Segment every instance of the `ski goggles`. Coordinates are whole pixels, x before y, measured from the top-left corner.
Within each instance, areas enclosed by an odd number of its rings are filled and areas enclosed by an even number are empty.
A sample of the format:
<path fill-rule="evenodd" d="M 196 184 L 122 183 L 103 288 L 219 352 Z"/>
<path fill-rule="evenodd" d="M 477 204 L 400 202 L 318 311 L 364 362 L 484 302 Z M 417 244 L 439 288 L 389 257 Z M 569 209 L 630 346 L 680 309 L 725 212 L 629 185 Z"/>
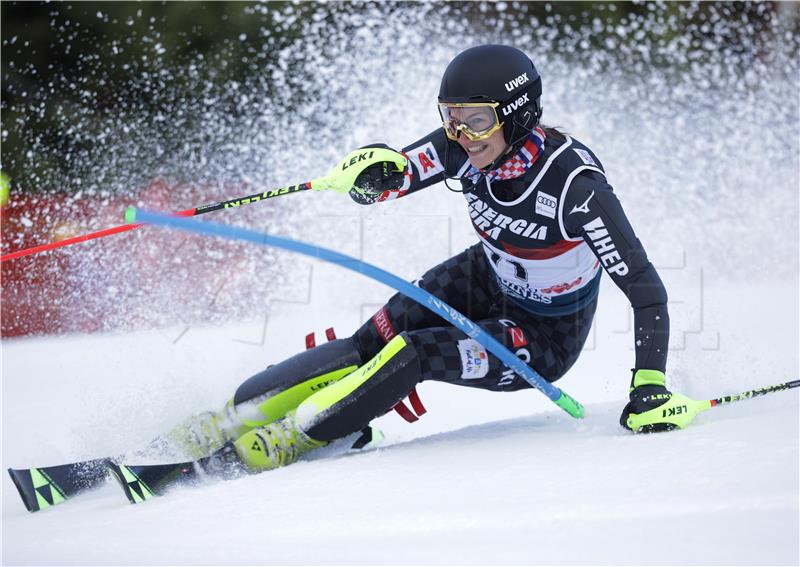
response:
<path fill-rule="evenodd" d="M 439 103 L 438 106 L 444 129 L 448 138 L 456 141 L 462 132 L 472 141 L 478 141 L 486 139 L 492 135 L 503 126 L 495 110 L 499 106 L 498 102 L 484 102 L 480 103 Z"/>

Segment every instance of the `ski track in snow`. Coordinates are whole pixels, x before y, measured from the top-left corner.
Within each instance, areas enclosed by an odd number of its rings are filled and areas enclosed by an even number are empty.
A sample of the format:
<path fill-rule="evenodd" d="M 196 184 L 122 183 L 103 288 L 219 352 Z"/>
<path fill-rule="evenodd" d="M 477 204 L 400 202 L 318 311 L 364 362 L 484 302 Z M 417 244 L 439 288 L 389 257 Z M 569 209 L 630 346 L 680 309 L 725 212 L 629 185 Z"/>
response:
<path fill-rule="evenodd" d="M 626 393 L 632 359 L 631 333 L 611 332 L 626 307 L 624 297 L 605 279 L 594 335 L 581 359 L 559 385 L 587 406 L 587 418 L 575 422 L 535 391 L 498 394 L 426 382 L 418 389 L 430 413 L 411 426 L 392 413 L 376 421 L 387 436 L 386 447 L 358 454 L 339 454 L 333 449 L 287 468 L 229 482 L 213 482 L 199 488 L 178 488 L 162 498 L 137 506 L 129 505 L 115 482 L 58 507 L 34 514 L 26 513 L 7 474 L 3 481 L 3 564 L 99 564 L 395 563 L 798 564 L 798 392 L 793 390 L 710 410 L 685 432 L 633 437 L 616 424 Z M 327 294 L 312 293 L 309 305 L 278 305 L 271 314 L 264 345 L 252 345 L 263 331 L 263 321 L 218 329 L 191 329 L 176 343 L 181 328 L 129 334 L 7 341 L 3 343 L 3 467 L 41 466 L 134 449 L 190 412 L 221 405 L 243 379 L 267 364 L 299 350 L 305 332 L 335 324 L 341 337 L 357 328 L 363 297 L 349 292 L 364 280 L 315 263 L 314 285 L 326 285 Z M 706 289 L 705 322 L 708 330 L 695 336 L 674 336 L 670 378 L 674 387 L 695 398 L 712 397 L 797 378 L 797 286 L 772 283 L 769 295 L 726 283 Z M 672 297 L 689 296 L 692 286 L 667 282 Z M 673 330 L 687 327 L 675 309 Z M 714 329 L 719 330 L 719 349 L 714 348 Z M 376 303 L 387 291 L 375 289 Z"/>

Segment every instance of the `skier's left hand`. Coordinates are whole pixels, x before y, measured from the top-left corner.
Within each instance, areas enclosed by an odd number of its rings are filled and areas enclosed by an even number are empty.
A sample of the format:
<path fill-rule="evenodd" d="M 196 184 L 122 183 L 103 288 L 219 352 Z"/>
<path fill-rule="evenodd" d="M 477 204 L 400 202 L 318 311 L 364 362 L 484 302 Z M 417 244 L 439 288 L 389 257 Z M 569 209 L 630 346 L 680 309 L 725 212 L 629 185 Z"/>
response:
<path fill-rule="evenodd" d="M 628 403 L 623 410 L 620 420 L 621 426 L 638 433 L 647 433 L 667 431 L 688 426 L 699 411 L 696 402 L 679 393 L 672 393 L 665 386 L 665 377 L 663 372 L 652 370 L 640 369 L 634 371 L 633 381 Z"/>

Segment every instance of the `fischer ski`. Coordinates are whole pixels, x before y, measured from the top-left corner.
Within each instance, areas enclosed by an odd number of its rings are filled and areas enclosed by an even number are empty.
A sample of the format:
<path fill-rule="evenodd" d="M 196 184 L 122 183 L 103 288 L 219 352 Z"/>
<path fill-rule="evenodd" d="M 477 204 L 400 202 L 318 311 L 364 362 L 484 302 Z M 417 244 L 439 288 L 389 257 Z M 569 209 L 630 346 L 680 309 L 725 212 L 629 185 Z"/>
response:
<path fill-rule="evenodd" d="M 79 494 L 102 485 L 107 477 L 107 464 L 111 459 L 96 459 L 55 466 L 24 469 L 8 469 L 9 474 L 21 497 L 26 508 L 30 512 L 34 512 L 57 505 Z"/>
<path fill-rule="evenodd" d="M 122 488 L 131 504 L 136 504 L 161 495 L 173 487 L 184 485 L 194 486 L 209 478 L 216 478 L 226 480 L 245 475 L 247 472 L 235 451 L 232 444 L 228 443 L 209 456 L 193 461 L 165 464 L 143 465 L 128 465 L 107 460 L 106 465 Z"/>
<path fill-rule="evenodd" d="M 251 474 L 242 462 L 234 448 L 233 443 L 229 442 L 210 455 L 197 460 L 165 464 L 139 465 L 129 465 L 111 460 L 106 460 L 106 465 L 122 488 L 130 503 L 137 504 L 162 495 L 169 490 L 178 486 L 196 486 L 210 479 L 229 480 Z M 385 438 L 380 430 L 372 426 L 367 426 L 361 431 L 349 450 L 361 452 L 380 446 Z"/>

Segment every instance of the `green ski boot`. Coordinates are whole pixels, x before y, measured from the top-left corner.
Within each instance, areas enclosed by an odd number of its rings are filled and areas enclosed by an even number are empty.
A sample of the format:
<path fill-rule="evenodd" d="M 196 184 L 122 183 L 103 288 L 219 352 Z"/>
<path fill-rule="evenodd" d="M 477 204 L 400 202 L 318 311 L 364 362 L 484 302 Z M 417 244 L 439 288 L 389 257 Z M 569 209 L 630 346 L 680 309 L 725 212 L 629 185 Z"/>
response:
<path fill-rule="evenodd" d="M 165 436 L 166 440 L 191 459 L 196 459 L 209 455 L 224 445 L 227 439 L 220 424 L 220 415 L 215 412 L 207 411 L 187 418 L 169 431 Z"/>
<path fill-rule="evenodd" d="M 325 446 L 326 442 L 316 441 L 303 432 L 295 423 L 294 412 L 290 412 L 286 417 L 272 423 L 251 430 L 245 433 L 234 442 L 234 448 L 247 469 L 251 472 L 260 472 L 288 465 L 296 461 L 299 456 L 311 450 Z"/>
<path fill-rule="evenodd" d="M 209 455 L 221 448 L 226 442 L 231 442 L 245 432 L 249 427 L 242 424 L 235 411 L 232 402 L 228 402 L 221 412 L 206 411 L 189 417 L 170 430 L 164 437 L 166 442 L 191 459 L 198 459 Z"/>

